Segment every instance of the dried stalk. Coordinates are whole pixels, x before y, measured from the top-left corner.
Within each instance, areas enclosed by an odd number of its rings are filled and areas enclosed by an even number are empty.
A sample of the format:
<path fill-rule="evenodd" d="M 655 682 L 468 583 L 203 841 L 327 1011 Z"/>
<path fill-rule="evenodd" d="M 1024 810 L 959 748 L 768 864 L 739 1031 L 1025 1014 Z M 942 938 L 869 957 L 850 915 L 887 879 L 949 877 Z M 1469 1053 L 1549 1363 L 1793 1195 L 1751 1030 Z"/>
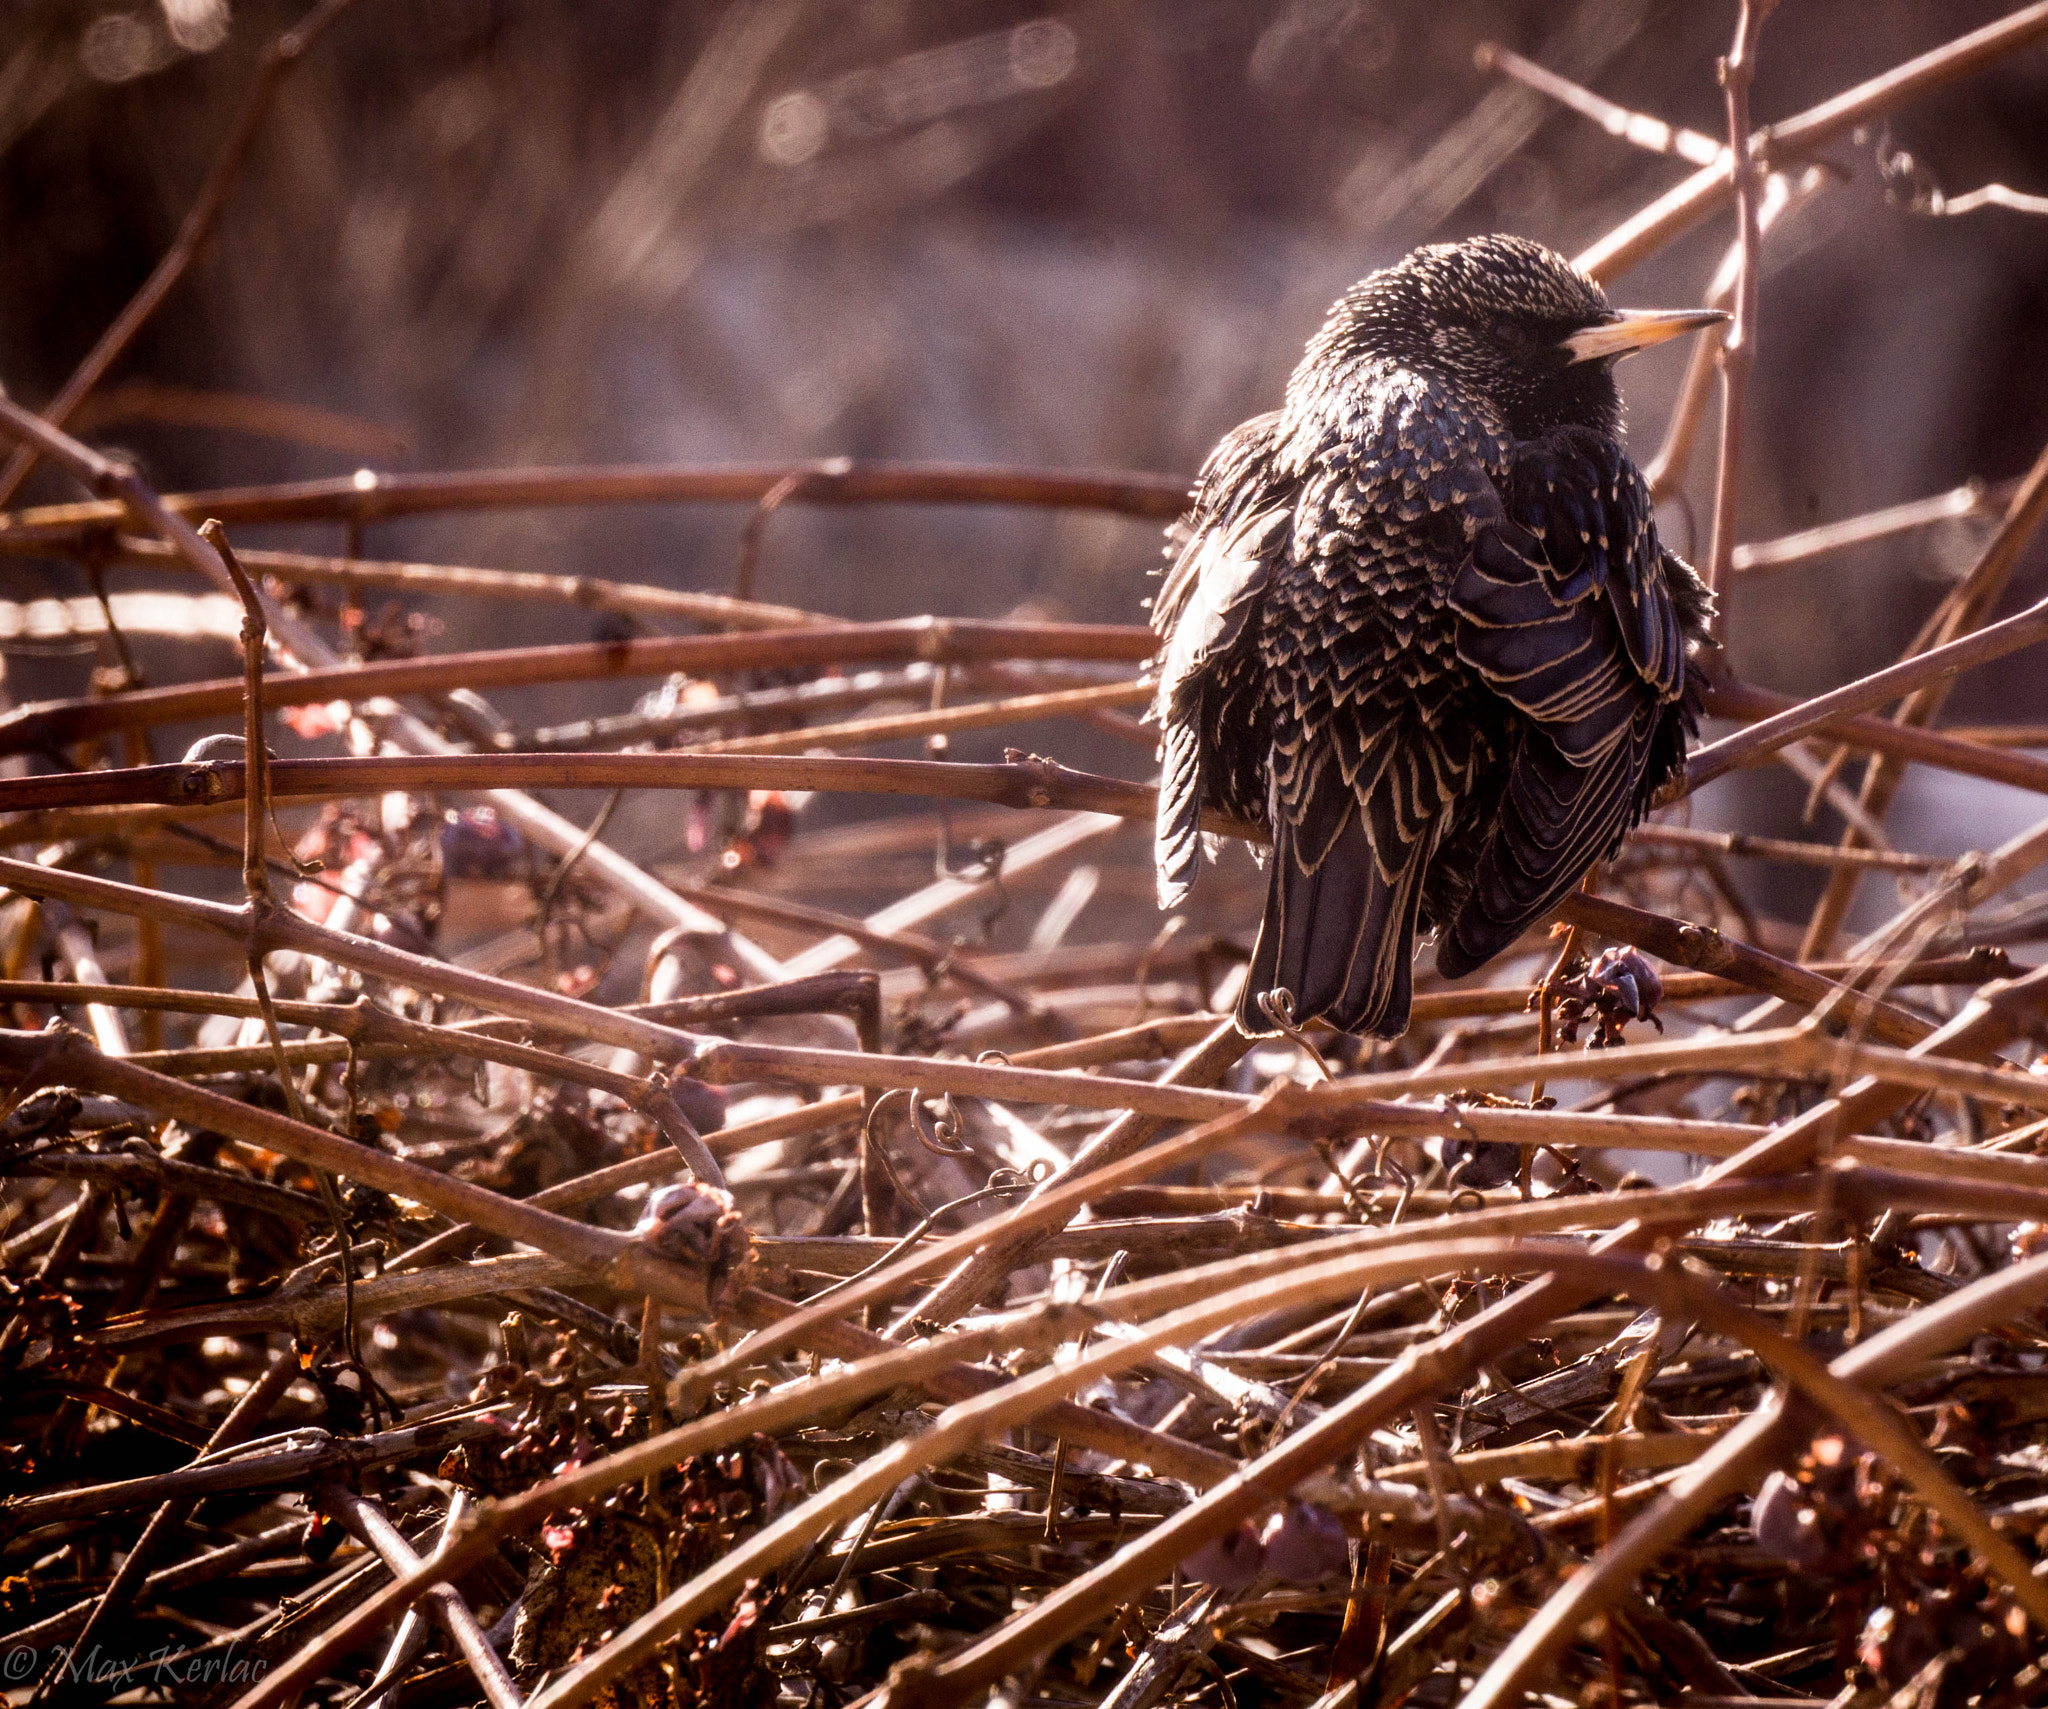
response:
<path fill-rule="evenodd" d="M 1748 95 L 1754 74 L 1756 39 L 1776 0 L 1740 0 L 1734 47 L 1718 68 L 1725 98 L 1729 139 L 1725 159 L 1735 198 L 1738 233 L 1733 319 L 1724 331 L 1718 353 L 1722 380 L 1720 439 L 1710 543 L 1705 572 L 1707 586 L 1718 595 L 1728 587 L 1732 567 L 1748 379 L 1753 365 L 1756 334 L 1760 236 L 1758 208 L 1763 180 L 1752 149 Z M 1724 639 L 1727 607 L 1724 601 L 1715 607 L 1715 639 Z M 1717 158 L 1713 170 L 1721 171 L 1723 161 Z"/>
<path fill-rule="evenodd" d="M 1909 657 L 1924 658 L 1943 641 L 1951 643 L 1982 622 L 2004 591 L 2028 542 L 2048 517 L 2048 448 L 2044 448 L 2015 494 L 1999 528 L 1975 564 L 1951 592 L 1909 650 Z M 1805 942 L 1820 954 L 1831 944 L 1854 896 L 1854 886 L 1838 874 L 1829 884 L 1809 924 Z M 1869 766 L 1857 799 L 1866 811 L 1879 818 L 1888 809 L 1902 776 L 1899 766 L 1878 760 Z M 1946 685 L 1937 681 L 1912 696 L 1894 720 L 1901 729 L 1928 722 L 1936 715 L 1946 693 Z"/>
<path fill-rule="evenodd" d="M 1171 520 L 1187 506 L 1188 482 L 1175 476 L 973 467 L 953 464 L 869 463 L 835 458 L 819 463 L 769 466 L 540 468 L 445 474 L 370 473 L 277 486 L 166 495 L 164 505 L 180 516 L 214 516 L 228 524 L 328 521 L 373 522 L 395 517 L 461 511 L 629 504 L 717 503 L 755 504 L 796 475 L 804 478 L 787 502 L 811 504 L 983 504 L 1097 510 L 1147 519 Z M 120 507 L 102 502 L 38 507 L 0 516 L 0 541 L 11 536 L 45 545 L 122 520 Z"/>
<path fill-rule="evenodd" d="M 1835 719 L 1874 709 L 1928 684 L 2013 653 L 2048 637 L 2048 599 L 2010 618 L 1987 626 L 1963 638 L 1919 654 L 1752 725 L 1742 731 L 1696 750 L 1687 762 L 1686 787 L 1694 791 L 1731 770 L 1753 762 L 1788 743 L 1827 727 Z"/>
<path fill-rule="evenodd" d="M 1778 169 L 1848 134 L 1854 128 L 1930 90 L 1969 75 L 2048 34 L 2048 5 L 2039 1 L 1851 88 L 1748 139 L 1751 154 Z M 1733 200 L 1735 186 L 1726 160 L 1704 167 L 1575 257 L 1575 262 L 1603 283 L 1610 282 Z"/>
<path fill-rule="evenodd" d="M 2048 980 L 1991 952 L 1939 955 L 1965 928 L 2026 944 L 2040 912 L 2013 888 L 2048 857 L 2048 822 L 1956 863 L 1886 842 L 1883 791 L 1855 800 L 1795 743 L 1851 748 L 2048 793 L 2023 731 L 1926 728 L 1951 673 L 2031 637 L 1980 628 L 2011 571 L 2038 479 L 1901 666 L 1807 702 L 1718 681 L 1709 710 L 1757 726 L 1702 752 L 1697 781 L 1776 752 L 1818 776 L 1860 835 L 1840 847 L 1652 824 L 1563 915 L 1575 946 L 1632 945 L 1663 967 L 1610 957 L 1557 970 L 1604 1048 L 1531 1054 L 1531 936 L 1495 988 L 1419 990 L 1404 1041 L 1328 1043 L 1329 1082 L 1296 1086 L 1288 1051 L 1250 1048 L 1228 1023 L 1250 885 L 1230 864 L 1156 937 L 1119 829 L 1153 814 L 1150 788 L 1033 759 L 982 767 L 814 752 L 1080 715 L 1133 739 L 1151 633 L 1135 625 L 845 623 L 793 607 L 566 576 L 362 561 L 353 530 L 380 517 L 530 504 L 752 503 L 741 580 L 779 503 L 982 502 L 1166 518 L 1185 502 L 1176 478 L 903 465 L 532 470 L 380 477 L 166 499 L 46 421 L 5 405 L 0 429 L 94 488 L 93 502 L 0 515 L 0 552 L 188 570 L 245 600 L 244 677 L 20 709 L 0 743 L 80 744 L 79 766 L 146 757 L 149 718 L 242 718 L 248 764 L 139 765 L 0 780 L 6 835 L 34 858 L 0 864 L 0 997 L 15 1028 L 73 1013 L 101 1032 L 0 1030 L 16 1315 L 0 1334 L 14 1434 L 48 1470 L 4 1512 L 91 1583 L 35 1609 L 35 1643 L 163 1617 L 230 1631 L 219 1576 L 256 1562 L 293 1601 L 192 1656 L 248 1641 L 272 1664 L 251 1703 L 332 1691 L 342 1662 L 410 1612 L 367 1696 L 381 1704 L 468 1682 L 414 1653 L 433 1609 L 497 1703 L 516 1698 L 475 1617 L 515 1592 L 523 1549 L 603 1553 L 615 1519 L 693 1553 L 541 1690 L 552 1709 L 614 1690 L 677 1638 L 689 1669 L 758 1663 L 857 1692 L 862 1642 L 941 1646 L 894 1676 L 891 1702 L 949 1702 L 1012 1674 L 1022 1695 L 1138 1700 L 1193 1664 L 1293 1702 L 1392 1698 L 1499 1654 L 1487 1691 L 1731 1700 L 1751 1688 L 1693 1617 L 1719 1556 L 1636 1593 L 1637 1572 L 1822 1424 L 1905 1470 L 1858 1497 L 1860 1520 L 1969 1543 L 1968 1595 L 1993 1621 L 2048 1607 L 1999 1531 L 2033 1504 L 1977 1502 L 1930 1462 L 1890 1399 L 2005 1455 L 2021 1361 L 1924 1357 L 2039 1301 L 2004 1260 L 2005 1229 L 2048 1218 L 2047 1105 L 2013 1045 L 2040 1037 Z M 2048 30 L 2038 5 L 1770 131 L 1742 112 L 1762 3 L 1744 9 L 1727 79 L 1730 146 L 1684 140 L 1712 169 L 1592 253 L 1608 272 L 1732 196 L 1743 232 L 1722 271 L 1750 332 L 1761 230 L 1828 176 L 1789 164 L 1829 134 Z M 538 601 L 723 632 L 348 665 L 249 576 L 346 588 Z M 669 886 L 523 791 L 681 789 L 752 800 L 731 886 L 682 861 Z M 1735 856 L 1897 878 L 1907 903 L 1841 961 L 1791 957 L 1722 870 Z M 301 1367 L 282 1337 L 327 1338 L 374 1320 L 358 1410 L 326 1354 L 303 1366 L 323 1432 L 224 1452 L 226 1427 L 175 1397 L 212 1391 L 262 1337 L 266 1393 Z M 1248 1522 L 1318 1513 L 1359 1541 L 1357 1584 L 1167 1593 Z M 1719 583 L 1979 509 L 1977 488 L 1743 548 L 1732 543 L 1743 390 L 1736 362 L 1708 566 Z M 524 733 L 452 690 L 665 672 L 696 676 L 686 706 Z M 317 1567 L 261 1512 L 249 1524 L 279 1559 L 182 1544 L 163 1516 L 208 1491 L 339 1514 L 369 1546 Z M 333 802 L 351 870 L 297 913 L 263 847 L 274 801 Z M 359 759 L 267 763 L 264 703 L 342 702 Z M 348 557 L 232 552 L 200 520 L 349 522 Z M 805 827 L 801 799 L 819 789 L 982 804 L 860 829 Z M 508 1492 L 422 1526 L 351 1468 Z M 303 1246 L 325 1213 L 303 1172 L 332 1168 L 363 1187 L 345 1269 Z M 637 916 L 656 928 L 639 1005 L 577 999 Z M 431 954 L 435 903 L 509 911 L 512 929 L 456 963 Z M 1628 136 L 1673 147 L 1675 134 L 1523 61 L 1501 67 Z M 171 990 L 133 920 L 211 974 L 251 965 L 251 996 Z M 242 907 L 164 893 L 156 869 L 240 855 Z M 1021 950 L 949 943 L 947 911 L 1022 905 Z M 158 1438 L 149 1477 L 110 1479 L 75 1456 L 127 1431 Z M 666 1256 L 709 1208 L 754 1274 Z M 508 879 L 478 813 L 434 823 L 446 796 L 482 796 L 526 839 Z M 1716 1160 L 1679 1187 L 1614 1189 L 1637 1151 Z M 752 1105 L 702 1145 L 685 1117 L 720 1101 L 647 1066 L 731 1086 Z M 1280 1621 L 1331 1640 L 1328 1677 L 1245 1636 Z M 241 803 L 243 849 L 155 831 Z M 290 953 L 354 1003 L 274 999 Z M 1451 1581 L 1483 1573 L 1499 1587 L 1561 1586 L 1536 1615 Z M 639 1196 L 689 1162 L 733 1197 Z M 337 929 L 382 913 L 420 922 L 407 947 Z M 1511 1098 L 1540 1076 L 1598 1107 L 1532 1108 Z M 1798 1344 L 1822 1325 L 1855 1344 L 1830 1370 Z M 123 1055 L 134 1014 L 184 1048 Z M 453 739 L 391 704 L 399 693 L 436 701 Z M 1517 1518 L 1486 1481 L 1507 1478 L 1546 1511 Z M 133 1550 L 102 1515 L 159 1512 Z M 596 753 L 691 733 L 705 752 Z M 1696 1005 L 1749 992 L 1766 999 L 1735 1020 Z M 1560 1647 L 1605 1613 L 1606 1651 Z M 901 1571 L 936 1572 L 941 1592 L 896 1593 Z M 1004 810 L 1057 814 L 1012 837 Z M 769 921 L 774 955 L 730 929 Z"/>

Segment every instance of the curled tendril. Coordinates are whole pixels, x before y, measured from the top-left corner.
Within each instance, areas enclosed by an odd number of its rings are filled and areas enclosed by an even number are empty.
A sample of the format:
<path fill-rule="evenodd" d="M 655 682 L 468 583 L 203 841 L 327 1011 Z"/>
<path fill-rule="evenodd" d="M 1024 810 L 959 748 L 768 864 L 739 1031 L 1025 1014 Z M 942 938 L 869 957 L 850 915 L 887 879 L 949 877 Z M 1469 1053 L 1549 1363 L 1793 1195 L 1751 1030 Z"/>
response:
<path fill-rule="evenodd" d="M 974 1060 L 977 1065 L 994 1065 L 1007 1067 L 1014 1065 L 1009 1054 L 999 1049 L 989 1048 L 977 1054 Z"/>
<path fill-rule="evenodd" d="M 939 1156 L 962 1157 L 973 1155 L 972 1148 L 960 1141 L 963 1122 L 951 1093 L 941 1096 L 939 1114 L 933 1118 L 926 1113 L 924 1095 L 913 1091 L 908 1106 L 912 1130 L 927 1151 Z"/>
<path fill-rule="evenodd" d="M 984 1199 L 1012 1194 L 1040 1184 L 1053 1174 L 1053 1165 L 1047 1159 L 1037 1159 L 1023 1172 L 1005 1166 L 992 1171 L 985 1186 L 925 1212 L 918 1224 L 902 1237 L 884 1254 L 864 1269 L 835 1283 L 805 1301 L 807 1307 L 843 1291 L 881 1270 L 911 1249 L 945 1213 L 965 1208 Z"/>
<path fill-rule="evenodd" d="M 914 1097 L 915 1094 L 901 1088 L 894 1088 L 883 1092 L 871 1103 L 863 1119 L 861 1138 L 863 1145 L 874 1145 L 877 1140 L 877 1121 L 884 1108 L 894 1099 L 900 1097 Z"/>
<path fill-rule="evenodd" d="M 1344 1169 L 1337 1159 L 1334 1142 L 1327 1139 L 1319 1139 L 1313 1142 L 1316 1152 L 1330 1174 L 1336 1181 L 1349 1209 L 1363 1222 L 1370 1214 L 1369 1196 Z M 1262 1184 L 1259 1190 L 1262 1197 L 1266 1191 Z M 1386 1142 L 1381 1141 L 1382 1150 Z"/>
<path fill-rule="evenodd" d="M 899 1175 L 880 1136 L 878 1118 L 883 1108 L 893 1099 L 899 1097 L 909 1098 L 914 1112 L 918 1094 L 902 1087 L 884 1092 L 868 1109 L 861 1131 L 861 1152 L 864 1157 L 873 1159 L 887 1179 L 891 1189 L 907 1204 L 915 1208 L 927 1222 L 934 1214 Z"/>
<path fill-rule="evenodd" d="M 1412 1200 L 1415 1190 L 1415 1180 L 1391 1153 L 1392 1138 L 1388 1135 L 1380 1140 L 1374 1160 L 1375 1173 L 1379 1175 L 1392 1174 L 1399 1184 L 1399 1194 L 1395 1208 L 1388 1221 L 1388 1227 L 1396 1226 Z"/>
<path fill-rule="evenodd" d="M 1129 1025 L 1138 1025 L 1149 1016 L 1152 1006 L 1149 989 L 1151 973 L 1155 959 L 1164 949 L 1188 924 L 1184 914 L 1175 914 L 1169 918 L 1155 935 L 1141 956 L 1134 971 L 1133 982 L 1136 988 L 1136 1002 Z"/>
<path fill-rule="evenodd" d="M 950 1094 L 943 1096 L 937 1117 L 928 1116 L 923 1108 L 925 1099 L 921 1091 L 894 1087 L 877 1098 L 870 1107 L 862 1125 L 862 1154 L 874 1158 L 898 1196 L 927 1219 L 936 1215 L 902 1177 L 880 1136 L 879 1117 L 885 1106 L 898 1097 L 907 1100 L 908 1125 L 924 1150 L 938 1156 L 960 1158 L 975 1155 L 972 1148 L 958 1141 L 964 1123 Z"/>
<path fill-rule="evenodd" d="M 1021 1171 L 1008 1167 L 1000 1167 L 991 1172 L 983 1192 L 988 1195 L 1022 1190 L 1041 1185 L 1053 1177 L 1054 1166 L 1049 1159 L 1038 1158 Z"/>
<path fill-rule="evenodd" d="M 1258 994 L 1257 1004 L 1268 1023 L 1302 1050 L 1314 1063 L 1326 1082 L 1336 1078 L 1320 1051 L 1295 1021 L 1295 999 L 1292 992 L 1283 986 Z"/>

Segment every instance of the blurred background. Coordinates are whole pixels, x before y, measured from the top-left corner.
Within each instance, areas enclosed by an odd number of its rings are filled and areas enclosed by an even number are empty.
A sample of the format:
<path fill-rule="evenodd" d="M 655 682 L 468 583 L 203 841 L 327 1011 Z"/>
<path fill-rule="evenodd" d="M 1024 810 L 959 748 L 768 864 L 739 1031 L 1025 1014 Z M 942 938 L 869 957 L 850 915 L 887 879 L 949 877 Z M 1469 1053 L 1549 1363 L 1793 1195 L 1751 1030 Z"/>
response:
<path fill-rule="evenodd" d="M 358 0 L 283 87 L 201 258 L 90 406 L 81 430 L 170 491 L 348 473 L 545 463 L 904 458 L 1193 473 L 1223 430 L 1272 403 L 1329 302 L 1352 280 L 1424 241 L 1509 229 L 1575 252 L 1688 172 L 1475 65 L 1476 46 L 1496 40 L 1629 106 L 1719 137 L 1725 127 L 1713 63 L 1728 48 L 1735 6 L 1672 0 L 1106 0 L 1060 8 L 963 0 L 767 0 L 685 6 L 642 0 Z M 2048 438 L 2048 220 L 1996 208 L 1948 219 L 1916 212 L 1898 152 L 1951 197 L 1991 180 L 2048 193 L 2048 48 L 2038 45 L 1897 112 L 1886 131 L 1829 150 L 1830 180 L 1769 238 L 1739 532 L 1751 541 L 2025 469 Z M 281 0 L 7 0 L 0 27 L 0 385 L 30 406 L 46 400 L 167 249 L 232 126 L 264 46 L 305 11 Z M 864 620 L 922 612 L 1135 621 L 1159 550 L 1152 526 L 1071 512 L 788 506 L 764 530 L 757 595 Z M 1810 692 L 1888 661 L 1989 533 L 1982 515 L 1738 583 L 1730 628 L 1737 671 L 1770 688 Z M 389 521 L 362 531 L 361 553 L 730 590 L 748 508 L 652 506 Z M 1768 123 L 2010 10 L 2002 0 L 1784 0 L 1763 34 L 1753 113 Z M 1941 852 L 1991 845 L 2039 811 L 2030 797 L 1919 771 L 1892 822 L 1900 845 Z M 1724 214 L 1618 282 L 1616 300 L 1653 307 L 1697 302 L 1732 233 Z M 441 648 L 580 638 L 599 620 L 551 607 L 445 607 Z M 2048 722 L 2048 674 L 2031 653 L 1965 680 L 1947 720 Z M 1777 769 L 1715 786 L 1695 822 L 1792 829 L 1804 787 Z M 1622 368 L 1639 460 L 1658 444 L 1685 357 L 1667 349 Z M 81 692 L 92 650 L 12 641 L 7 662 L 14 699 Z M 537 721 L 624 708 L 631 686 L 504 696 L 515 718 Z M 1058 726 L 1045 751 L 1140 776 L 1147 756 L 1085 727 Z M 1711 419 L 1666 534 L 1692 550 L 1712 496 Z M 7 561 L 0 596 L 86 592 L 77 569 Z M 1742 868 L 1762 907 L 1790 914 L 1814 888 L 1799 872 Z M 248 530 L 248 543 L 343 551 L 338 527 Z M 610 834 L 660 853 L 660 807 L 639 803 Z M 157 681 L 230 669 L 225 645 L 168 658 Z M 2048 553 L 2036 545 L 2006 608 L 2048 592 Z M 955 742 L 958 757 L 993 757 L 996 738 Z M 74 496 L 46 471 L 25 497 Z"/>

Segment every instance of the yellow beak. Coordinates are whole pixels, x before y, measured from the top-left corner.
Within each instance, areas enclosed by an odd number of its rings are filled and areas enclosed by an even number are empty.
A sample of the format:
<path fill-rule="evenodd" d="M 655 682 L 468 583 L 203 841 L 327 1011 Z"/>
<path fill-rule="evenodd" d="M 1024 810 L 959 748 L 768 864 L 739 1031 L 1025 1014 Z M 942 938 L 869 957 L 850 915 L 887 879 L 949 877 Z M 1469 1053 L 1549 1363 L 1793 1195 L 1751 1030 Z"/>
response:
<path fill-rule="evenodd" d="M 1728 312 L 1715 309 L 1670 310 L 1616 310 L 1610 319 L 1572 334 L 1561 340 L 1573 363 L 1607 357 L 1621 358 L 1660 342 L 1730 320 Z"/>

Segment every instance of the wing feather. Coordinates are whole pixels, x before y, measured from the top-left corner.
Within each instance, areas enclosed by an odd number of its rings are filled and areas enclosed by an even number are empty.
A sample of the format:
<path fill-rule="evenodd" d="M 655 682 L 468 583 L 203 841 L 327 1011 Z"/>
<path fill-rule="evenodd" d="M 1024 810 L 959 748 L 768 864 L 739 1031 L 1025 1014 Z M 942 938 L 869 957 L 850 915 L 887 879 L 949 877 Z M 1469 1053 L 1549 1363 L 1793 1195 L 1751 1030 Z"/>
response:
<path fill-rule="evenodd" d="M 1291 513 L 1287 505 L 1256 506 L 1265 452 L 1277 417 L 1267 416 L 1248 421 L 1218 447 L 1204 473 L 1189 524 L 1153 609 L 1153 627 L 1164 638 L 1151 714 L 1160 727 L 1162 772 L 1155 823 L 1155 858 L 1159 906 L 1171 908 L 1183 901 L 1198 872 L 1202 846 L 1199 816 L 1209 796 L 1206 772 L 1216 693 L 1214 667 L 1244 639 L 1246 626 L 1268 584 L 1275 559 L 1285 547 Z"/>
<path fill-rule="evenodd" d="M 1522 448 L 1501 486 L 1502 513 L 1478 531 L 1453 584 L 1450 602 L 1459 615 L 1458 656 L 1524 718 L 1497 817 L 1481 843 L 1471 885 L 1447 926 L 1438 954 L 1438 969 L 1451 978 L 1479 967 L 1548 913 L 1637 820 L 1694 726 L 1684 641 L 1705 615 L 1705 598 L 1690 570 L 1658 543 L 1647 486 L 1615 441 L 1586 429 L 1565 429 Z"/>

